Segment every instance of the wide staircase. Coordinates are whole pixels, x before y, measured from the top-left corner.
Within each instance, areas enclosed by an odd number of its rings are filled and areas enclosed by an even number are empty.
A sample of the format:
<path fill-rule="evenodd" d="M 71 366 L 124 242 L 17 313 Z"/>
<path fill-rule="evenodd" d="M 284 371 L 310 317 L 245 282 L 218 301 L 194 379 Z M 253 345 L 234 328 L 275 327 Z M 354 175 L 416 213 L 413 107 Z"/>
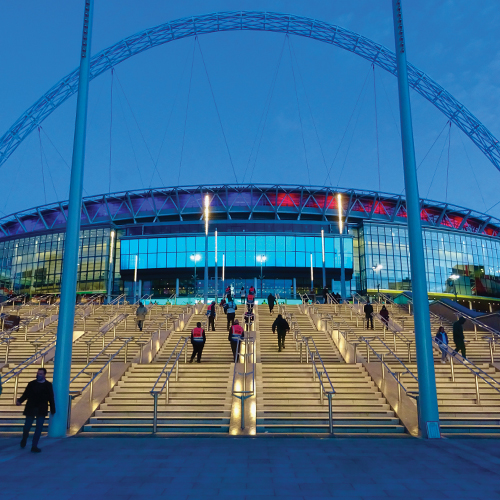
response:
<path fill-rule="evenodd" d="M 441 430 L 444 435 L 485 435 L 500 434 L 500 373 L 492 364 L 489 344 L 481 333 L 470 330 L 464 332 L 466 340 L 467 357 L 472 363 L 463 364 L 455 359 L 451 367 L 449 356 L 445 364 L 441 360 L 441 353 L 434 345 L 433 352 Z M 393 304 L 387 304 L 390 316 L 402 329 L 396 336 L 387 328 L 385 344 L 404 362 L 404 367 L 390 354 L 380 340 L 370 340 L 370 345 L 379 353 L 385 353 L 385 361 L 394 373 L 402 373 L 401 382 L 408 391 L 418 391 L 418 383 L 409 373 L 404 374 L 405 367 L 418 378 L 415 347 L 414 320 L 407 308 Z M 351 308 L 347 306 L 324 305 L 318 306 L 320 311 L 332 314 L 337 310 L 336 318 L 349 326 L 354 335 L 370 338 L 377 336 L 384 338 L 384 330 L 380 321 L 375 320 L 376 330 L 368 331 L 354 315 L 351 320 Z M 434 336 L 441 324 L 448 334 L 450 347 L 454 347 L 451 322 L 431 314 L 431 331 Z M 360 344 L 360 353 L 366 357 L 365 344 Z M 374 303 L 374 309 L 377 313 L 381 306 Z M 412 343 L 409 351 L 406 339 Z"/>
<path fill-rule="evenodd" d="M 294 434 L 327 433 L 329 420 L 327 398 L 321 402 L 319 392 L 319 383 L 313 379 L 312 364 L 306 364 L 305 344 L 302 347 L 302 364 L 300 360 L 300 342 L 295 342 L 292 333 L 287 334 L 284 351 L 278 352 L 277 335 L 272 333 L 272 323 L 276 317 L 276 312 L 271 317 L 266 306 L 257 306 L 259 313 L 258 325 L 261 363 L 257 370 L 257 432 L 269 434 Z M 333 425 L 335 434 L 363 434 L 396 435 L 405 433 L 405 429 L 362 365 L 344 363 L 340 354 L 325 332 L 317 330 L 308 315 L 300 313 L 298 306 L 286 306 L 286 312 L 293 314 L 294 328 L 299 330 L 298 339 L 302 336 L 313 339 L 330 380 L 336 393 L 333 397 Z M 325 389 L 329 390 L 329 384 L 324 376 Z"/>
<path fill-rule="evenodd" d="M 207 339 L 200 364 L 196 363 L 189 363 L 192 349 L 189 341 L 186 346 L 187 352 L 187 364 L 184 350 L 180 359 L 178 377 L 175 377 L 175 368 L 169 381 L 167 403 L 165 388 L 158 398 L 157 433 L 192 433 L 197 434 L 228 433 L 231 414 L 232 353 L 227 338 L 226 317 L 220 310 L 215 322 L 215 332 L 206 332 Z M 158 380 L 157 389 L 162 387 L 171 368 L 174 355 L 164 370 L 165 366 L 177 344 L 177 353 L 183 344 L 183 337 L 189 337 L 197 322 L 206 323 L 206 308 L 199 314 L 194 314 L 183 330 L 172 334 L 159 351 L 152 363 L 146 364 L 134 363 L 114 388 L 83 429 L 83 433 L 132 433 L 143 434 L 152 432 L 154 411 L 154 401 L 150 392 Z"/>

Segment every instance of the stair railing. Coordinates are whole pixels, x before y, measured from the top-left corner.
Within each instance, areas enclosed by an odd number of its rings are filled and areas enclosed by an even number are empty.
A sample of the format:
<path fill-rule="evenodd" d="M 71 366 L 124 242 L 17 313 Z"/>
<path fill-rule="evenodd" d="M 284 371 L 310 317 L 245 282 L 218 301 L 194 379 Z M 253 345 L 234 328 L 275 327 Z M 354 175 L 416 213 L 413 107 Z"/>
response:
<path fill-rule="evenodd" d="M 52 348 L 56 342 L 56 338 L 53 341 L 36 352 L 31 356 L 17 365 L 6 373 L 2 378 L 2 385 L 4 385 L 14 378 L 15 385 L 14 388 L 14 393 L 13 402 L 15 403 L 17 399 L 18 386 L 19 380 L 19 375 L 27 368 L 36 362 L 41 359 L 40 369 L 44 367 L 45 360 L 45 356 Z"/>
<path fill-rule="evenodd" d="M 500 382 L 492 377 L 474 363 L 460 355 L 446 344 L 437 339 L 433 338 L 433 346 L 441 352 L 445 351 L 449 357 L 450 361 L 450 378 L 453 383 L 455 380 L 454 362 L 458 362 L 472 373 L 475 378 L 476 402 L 479 405 L 481 401 L 480 396 L 479 379 L 481 379 L 498 393 L 500 393 Z"/>
<path fill-rule="evenodd" d="M 401 389 L 407 394 L 410 392 L 409 398 L 410 397 L 414 398 L 415 391 L 408 391 L 407 389 L 401 381 L 402 377 L 407 374 L 410 375 L 418 384 L 418 378 L 386 343 L 379 336 L 371 337 L 362 337 L 358 340 L 366 344 L 366 361 L 369 363 L 371 359 L 370 353 L 373 353 L 381 363 L 382 379 L 385 379 L 385 371 L 391 375 L 396 381 L 398 385 L 398 401 L 401 401 Z M 392 371 L 390 367 L 386 362 L 386 357 L 387 355 L 396 360 L 401 366 L 403 371 Z M 375 350 L 375 349 L 370 343 L 374 341 L 378 341 L 385 347 L 386 352 L 381 354 Z"/>
<path fill-rule="evenodd" d="M 169 388 L 170 378 L 175 368 L 175 381 L 178 381 L 179 371 L 179 359 L 184 351 L 184 363 L 187 363 L 187 347 L 190 337 L 185 337 L 181 336 L 163 367 L 150 392 L 154 399 L 153 428 L 153 433 L 157 432 L 158 400 L 159 396 L 165 391 L 165 404 L 169 404 Z M 164 374 L 166 375 L 165 380 L 161 387 L 157 389 L 161 378 Z M 168 365 L 172 359 L 172 364 L 167 374 Z"/>
<path fill-rule="evenodd" d="M 238 339 L 234 364 L 232 386 L 232 396 L 233 396 L 240 400 L 240 423 L 242 431 L 245 427 L 245 416 L 244 414 L 245 408 L 244 404 L 245 400 L 255 395 L 255 366 L 256 356 L 255 347 L 255 339 L 245 337 L 244 339 Z M 237 375 L 241 376 L 242 383 L 240 391 L 237 387 Z M 243 372 L 236 371 L 238 364 L 241 363 L 241 358 L 243 358 Z M 250 388 L 247 390 L 247 376 L 251 375 Z M 240 350 L 241 346 L 244 346 L 244 354 Z M 248 364 L 251 364 L 251 371 L 248 371 Z"/>
<path fill-rule="evenodd" d="M 318 380 L 319 383 L 320 401 L 322 405 L 324 400 L 324 395 L 326 395 L 328 400 L 329 422 L 329 431 L 333 436 L 333 420 L 332 399 L 334 394 L 336 393 L 325 366 L 313 339 L 312 337 L 302 336 L 302 341 L 306 348 L 306 355 L 307 363 L 311 362 L 312 368 L 312 375 L 314 381 Z M 312 349 L 310 344 L 310 343 L 312 343 Z"/>

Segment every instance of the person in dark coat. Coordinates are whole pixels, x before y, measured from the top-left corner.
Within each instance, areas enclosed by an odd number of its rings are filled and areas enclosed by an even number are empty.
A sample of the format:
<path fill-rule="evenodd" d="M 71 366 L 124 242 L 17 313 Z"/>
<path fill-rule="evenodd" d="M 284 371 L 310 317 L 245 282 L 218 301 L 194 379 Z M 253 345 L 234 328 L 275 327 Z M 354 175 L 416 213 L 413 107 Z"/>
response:
<path fill-rule="evenodd" d="M 447 357 L 448 336 L 447 335 L 445 331 L 443 326 L 440 326 L 437 333 L 435 338 L 438 343 L 439 347 L 441 350 L 442 354 L 441 363 L 446 363 Z"/>
<path fill-rule="evenodd" d="M 278 338 L 278 342 L 279 352 L 285 348 L 285 340 L 286 334 L 290 329 L 288 322 L 283 318 L 281 314 L 278 315 L 272 326 L 272 331 L 273 333 L 277 332 Z"/>
<path fill-rule="evenodd" d="M 273 309 L 276 301 L 275 296 L 270 293 L 267 299 L 268 299 L 268 304 L 270 312 L 270 315 L 272 315 Z"/>
<path fill-rule="evenodd" d="M 389 320 L 389 312 L 385 305 L 383 305 L 382 308 L 379 313 L 385 326 L 388 326 Z"/>
<path fill-rule="evenodd" d="M 327 304 L 328 294 L 328 290 L 325 286 L 322 291 L 323 299 L 323 303 L 326 304 Z"/>
<path fill-rule="evenodd" d="M 216 305 L 215 301 L 212 301 L 210 311 L 209 309 L 208 318 L 208 330 L 209 332 L 211 327 L 213 332 L 214 330 L 215 332 L 215 327 L 216 309 Z"/>
<path fill-rule="evenodd" d="M 367 324 L 366 329 L 369 329 L 370 323 L 372 331 L 374 329 L 373 322 L 373 307 L 370 302 L 369 300 L 368 300 L 364 307 L 365 319 L 366 317 Z"/>
<path fill-rule="evenodd" d="M 16 405 L 19 406 L 25 401 L 27 401 L 23 414 L 26 417 L 24 426 L 22 439 L 20 444 L 21 448 L 25 448 L 33 422 L 36 418 L 36 425 L 33 437 L 31 451 L 37 453 L 42 450 L 37 446 L 41 435 L 45 419 L 47 415 L 49 404 L 51 413 L 53 416 L 56 412 L 52 383 L 46 380 L 46 368 L 39 368 L 36 376 L 36 380 L 29 382 L 22 396 L 16 400 Z"/>
<path fill-rule="evenodd" d="M 463 325 L 466 321 L 465 317 L 460 317 L 457 321 L 453 323 L 453 337 L 455 345 L 455 350 L 458 354 L 459 350 L 465 359 L 466 357 L 465 339 L 464 334 Z"/>

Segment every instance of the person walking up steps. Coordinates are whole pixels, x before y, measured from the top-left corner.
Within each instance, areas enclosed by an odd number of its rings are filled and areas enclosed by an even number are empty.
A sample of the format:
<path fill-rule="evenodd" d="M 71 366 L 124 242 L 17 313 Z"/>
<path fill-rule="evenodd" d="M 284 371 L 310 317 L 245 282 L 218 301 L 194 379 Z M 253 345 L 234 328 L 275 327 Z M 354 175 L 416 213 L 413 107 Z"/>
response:
<path fill-rule="evenodd" d="M 366 317 L 367 324 L 366 329 L 368 330 L 371 322 L 371 327 L 372 331 L 374 329 L 373 322 L 373 306 L 371 305 L 369 300 L 368 300 L 364 307 L 365 319 Z"/>
<path fill-rule="evenodd" d="M 240 291 L 240 294 L 241 304 L 245 304 L 246 292 L 244 287 L 242 287 Z"/>
<path fill-rule="evenodd" d="M 276 301 L 275 296 L 270 293 L 268 297 L 268 304 L 270 312 L 270 315 L 272 315 L 274 306 Z"/>
<path fill-rule="evenodd" d="M 37 371 L 36 380 L 29 382 L 22 396 L 16 400 L 16 405 L 19 406 L 25 401 L 27 401 L 23 414 L 26 417 L 24 426 L 22 439 L 20 443 L 21 448 L 25 448 L 33 422 L 36 418 L 36 426 L 33 438 L 31 452 L 38 453 L 42 450 L 38 448 L 38 443 L 41 435 L 45 419 L 47 415 L 49 404 L 51 414 L 54 415 L 56 411 L 53 389 L 52 384 L 46 380 L 46 368 L 39 368 Z"/>
<path fill-rule="evenodd" d="M 464 359 L 466 357 L 465 339 L 464 334 L 463 325 L 466 321 L 465 317 L 460 317 L 457 321 L 453 323 L 453 338 L 455 345 L 455 350 L 458 354 L 459 350 Z"/>
<path fill-rule="evenodd" d="M 146 315 L 148 311 L 146 307 L 140 302 L 138 307 L 136 311 L 136 315 L 137 325 L 140 331 L 142 332 L 145 319 L 146 319 Z"/>
<path fill-rule="evenodd" d="M 237 308 L 237 307 L 233 299 L 231 298 L 232 299 L 228 299 L 227 306 L 227 330 L 229 331 L 231 325 L 233 325 L 235 321 L 235 315 Z"/>
<path fill-rule="evenodd" d="M 442 354 L 441 363 L 446 363 L 447 357 L 448 337 L 445 331 L 443 326 L 440 326 L 437 333 L 435 338 L 438 343 L 439 347 L 441 350 Z"/>
<path fill-rule="evenodd" d="M 255 294 L 251 292 L 249 292 L 247 299 L 247 307 L 253 310 L 253 308 L 255 300 Z"/>
<path fill-rule="evenodd" d="M 283 349 L 285 349 L 285 340 L 286 334 L 290 329 L 288 322 L 283 318 L 281 314 L 278 315 L 272 326 L 272 331 L 274 334 L 277 330 L 278 341 L 279 353 Z"/>
<path fill-rule="evenodd" d="M 244 315 L 245 329 L 247 331 L 251 331 L 252 324 L 253 324 L 255 320 L 255 316 L 252 309 L 249 307 L 247 307 L 247 310 Z"/>
<path fill-rule="evenodd" d="M 212 301 L 211 305 L 208 306 L 207 314 L 208 318 L 208 330 L 209 332 L 211 327 L 213 332 L 214 330 L 215 332 L 215 327 L 216 309 L 216 305 L 215 301 Z"/>
<path fill-rule="evenodd" d="M 235 319 L 234 322 L 229 331 L 228 339 L 230 342 L 233 355 L 233 359 L 237 362 L 239 361 L 236 357 L 238 346 L 244 338 L 244 332 L 243 328 L 239 324 L 239 320 Z"/>
<path fill-rule="evenodd" d="M 203 350 L 206 340 L 206 335 L 205 331 L 201 326 L 201 322 L 197 322 L 196 327 L 192 330 L 191 335 L 191 343 L 193 347 L 192 355 L 191 356 L 190 363 L 192 363 L 196 355 L 197 357 L 197 363 L 201 363 L 201 358 Z"/>

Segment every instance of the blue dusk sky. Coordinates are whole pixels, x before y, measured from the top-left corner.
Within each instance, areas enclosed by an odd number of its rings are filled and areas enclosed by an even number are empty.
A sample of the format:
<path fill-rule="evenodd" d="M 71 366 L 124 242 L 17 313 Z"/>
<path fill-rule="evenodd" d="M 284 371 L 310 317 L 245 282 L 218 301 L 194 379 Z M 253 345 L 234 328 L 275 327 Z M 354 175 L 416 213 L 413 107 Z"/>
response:
<path fill-rule="evenodd" d="M 129 59 L 95 79 L 90 85 L 84 195 L 163 186 L 241 182 L 325 185 L 403 193 L 403 177 L 396 78 L 354 54 L 317 41 L 274 33 L 238 31 L 205 35 L 165 44 Z M 408 60 L 435 80 L 467 107 L 496 137 L 500 137 L 500 11 L 497 1 L 433 0 L 404 1 Z M 0 81 L 0 135 L 7 131 L 19 116 L 59 80 L 78 66 L 84 0 L 19 1 L 2 3 L 0 10 L 0 64 L 3 72 Z M 352 30 L 394 50 L 391 0 L 318 1 L 276 0 L 184 0 L 180 2 L 153 0 L 96 0 L 92 49 L 93 54 L 137 32 L 178 18 L 220 11 L 255 10 L 289 13 L 322 20 Z M 497 203 L 500 174 L 473 142 L 428 101 L 411 91 L 420 196 L 456 204 L 484 212 Z M 2 166 L 3 194 L 0 200 L 0 215 L 68 198 L 68 194 L 76 99 L 75 95 L 60 106 L 20 146 Z M 488 213 L 500 218 L 500 203 Z"/>

